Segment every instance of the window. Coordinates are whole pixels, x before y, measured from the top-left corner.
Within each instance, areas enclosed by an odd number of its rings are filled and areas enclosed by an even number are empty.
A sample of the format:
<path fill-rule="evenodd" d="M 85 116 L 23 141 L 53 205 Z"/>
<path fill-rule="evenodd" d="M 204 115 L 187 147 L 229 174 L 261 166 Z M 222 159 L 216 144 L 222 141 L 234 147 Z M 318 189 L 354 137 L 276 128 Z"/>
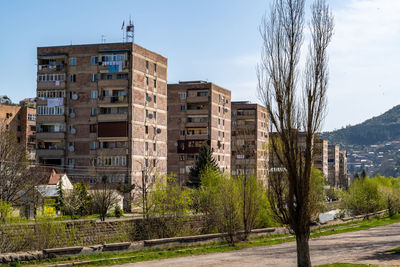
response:
<path fill-rule="evenodd" d="M 149 83 L 149 79 L 150 78 L 146 77 L 145 78 L 146 85 L 150 84 Z"/>
<path fill-rule="evenodd" d="M 145 142 L 145 151 L 148 151 L 148 142 Z"/>
<path fill-rule="evenodd" d="M 185 174 L 185 168 L 180 168 L 180 174 Z"/>
<path fill-rule="evenodd" d="M 71 58 L 69 59 L 69 63 L 71 66 L 75 66 L 76 64 L 76 58 Z"/>
<path fill-rule="evenodd" d="M 19 113 L 17 116 L 18 121 L 19 120 L 21 119 L 21 115 Z"/>
<path fill-rule="evenodd" d="M 32 121 L 36 121 L 36 114 L 28 114 L 28 120 Z"/>
<path fill-rule="evenodd" d="M 21 129 L 21 126 L 18 125 L 17 127 L 17 131 L 19 131 L 20 133 Z"/>
<path fill-rule="evenodd" d="M 181 111 L 185 111 L 186 109 L 186 105 L 181 105 Z"/>
<path fill-rule="evenodd" d="M 65 79 L 65 74 L 39 74 L 38 77 L 38 82 L 47 82 L 64 81 Z"/>
<path fill-rule="evenodd" d="M 156 143 L 153 143 L 153 151 L 156 151 Z"/>
<path fill-rule="evenodd" d="M 91 77 L 91 82 L 97 82 L 98 80 L 98 74 L 92 74 Z"/>
<path fill-rule="evenodd" d="M 153 114 L 154 119 L 156 119 L 156 115 L 157 115 L 156 111 L 154 111 Z"/>
<path fill-rule="evenodd" d="M 154 104 L 155 103 L 156 105 L 157 101 L 157 98 L 155 94 L 153 97 Z"/>
<path fill-rule="evenodd" d="M 153 83 L 153 87 L 156 88 L 157 86 L 157 82 L 154 78 Z"/>
<path fill-rule="evenodd" d="M 155 158 L 154 160 L 153 158 L 153 167 L 156 167 L 156 163 L 157 163 Z"/>
<path fill-rule="evenodd" d="M 185 135 L 185 131 L 184 130 L 180 130 L 180 136 L 184 136 Z"/>
<path fill-rule="evenodd" d="M 69 169 L 73 169 L 74 168 L 75 160 L 76 159 L 68 159 L 68 167 Z"/>
<path fill-rule="evenodd" d="M 186 93 L 179 93 L 180 99 L 185 99 L 186 97 Z"/>
<path fill-rule="evenodd" d="M 70 81 L 71 83 L 75 83 L 76 81 L 76 74 L 71 74 L 70 77 Z"/>
<path fill-rule="evenodd" d="M 96 141 L 92 141 L 90 144 L 90 148 L 91 150 L 95 150 L 97 147 L 97 142 Z"/>
<path fill-rule="evenodd" d="M 145 64 L 147 70 L 149 66 L 149 63 L 146 59 Z"/>
<path fill-rule="evenodd" d="M 180 155 L 179 158 L 180 161 L 184 161 L 185 159 L 185 155 Z"/>
<path fill-rule="evenodd" d="M 153 135 L 156 135 L 156 127 L 153 127 Z"/>
<path fill-rule="evenodd" d="M 148 126 L 145 126 L 145 134 L 148 134 Z"/>
<path fill-rule="evenodd" d="M 98 97 L 98 91 L 96 90 L 92 90 L 91 93 L 91 98 L 93 99 L 97 99 Z"/>
<path fill-rule="evenodd" d="M 145 166 L 148 167 L 148 159 L 145 159 Z"/>
<path fill-rule="evenodd" d="M 97 114 L 97 108 L 93 108 L 92 106 L 91 111 L 91 116 L 96 116 Z"/>
<path fill-rule="evenodd" d="M 49 107 L 45 106 L 37 106 L 37 114 L 40 115 L 63 115 L 64 113 L 64 106 Z"/>
<path fill-rule="evenodd" d="M 158 71 L 157 70 L 157 65 L 158 64 L 154 63 L 154 72 Z"/>
<path fill-rule="evenodd" d="M 98 57 L 96 56 L 92 56 L 91 59 L 91 64 L 93 65 L 97 65 L 98 63 Z"/>
<path fill-rule="evenodd" d="M 97 125 L 95 124 L 90 124 L 90 133 L 96 133 L 97 131 Z"/>

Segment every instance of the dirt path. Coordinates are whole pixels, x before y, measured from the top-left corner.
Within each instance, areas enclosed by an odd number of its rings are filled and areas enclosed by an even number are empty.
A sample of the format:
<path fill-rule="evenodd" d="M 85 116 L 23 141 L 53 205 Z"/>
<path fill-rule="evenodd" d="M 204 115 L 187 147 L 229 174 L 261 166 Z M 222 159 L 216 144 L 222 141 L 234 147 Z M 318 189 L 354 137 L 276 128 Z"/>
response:
<path fill-rule="evenodd" d="M 364 263 L 391 266 L 400 266 L 400 255 L 388 255 L 385 251 L 396 247 L 400 247 L 400 223 L 374 228 L 368 230 L 352 232 L 322 237 L 310 240 L 311 256 L 313 265 L 317 265 L 338 262 Z M 231 267 L 242 266 L 296 266 L 296 251 L 295 242 L 291 242 L 272 246 L 262 246 L 221 253 L 214 253 L 202 255 L 151 261 L 124 265 L 125 266 L 160 266 L 164 267 L 169 266 L 188 266 L 192 267 L 201 266 L 227 266 Z"/>

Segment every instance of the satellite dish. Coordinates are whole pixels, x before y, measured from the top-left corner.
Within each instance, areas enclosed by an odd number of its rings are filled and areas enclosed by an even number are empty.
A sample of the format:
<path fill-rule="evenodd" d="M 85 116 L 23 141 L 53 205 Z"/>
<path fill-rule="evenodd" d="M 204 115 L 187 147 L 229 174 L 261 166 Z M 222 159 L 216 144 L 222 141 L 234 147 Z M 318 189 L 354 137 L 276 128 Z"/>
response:
<path fill-rule="evenodd" d="M 152 119 L 154 117 L 152 116 L 154 115 L 150 114 L 148 115 L 149 119 Z"/>
<path fill-rule="evenodd" d="M 76 133 L 76 129 L 75 128 L 71 128 L 70 132 L 72 133 L 70 134 L 75 134 Z"/>
<path fill-rule="evenodd" d="M 70 113 L 70 118 L 75 118 L 75 113 Z"/>
<path fill-rule="evenodd" d="M 69 150 L 70 152 L 74 152 L 74 146 L 69 146 Z"/>
<path fill-rule="evenodd" d="M 72 100 L 77 100 L 78 99 L 78 95 L 76 94 L 72 94 Z"/>
<path fill-rule="evenodd" d="M 161 133 L 161 129 L 159 128 L 157 128 L 157 134 L 160 134 Z"/>
<path fill-rule="evenodd" d="M 146 100 L 149 102 L 153 101 L 152 100 L 152 98 L 150 97 L 146 97 Z"/>

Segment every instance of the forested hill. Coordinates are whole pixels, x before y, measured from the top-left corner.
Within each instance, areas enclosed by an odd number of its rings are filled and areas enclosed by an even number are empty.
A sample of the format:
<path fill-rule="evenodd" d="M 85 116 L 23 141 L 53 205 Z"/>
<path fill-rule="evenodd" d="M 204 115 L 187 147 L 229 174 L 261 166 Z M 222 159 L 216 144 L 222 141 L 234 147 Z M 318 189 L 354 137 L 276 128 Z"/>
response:
<path fill-rule="evenodd" d="M 387 141 L 400 140 L 400 105 L 397 105 L 383 114 L 372 118 L 360 124 L 340 129 L 335 131 L 323 133 L 322 137 L 331 143 L 335 144 L 339 144 L 343 146 L 352 145 L 371 145 L 385 142 Z"/>

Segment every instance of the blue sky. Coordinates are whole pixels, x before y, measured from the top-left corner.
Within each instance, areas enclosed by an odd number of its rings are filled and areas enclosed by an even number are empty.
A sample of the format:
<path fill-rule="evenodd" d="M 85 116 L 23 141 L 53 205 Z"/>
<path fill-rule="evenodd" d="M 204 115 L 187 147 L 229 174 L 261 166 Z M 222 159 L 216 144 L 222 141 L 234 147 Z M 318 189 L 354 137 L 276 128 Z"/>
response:
<path fill-rule="evenodd" d="M 136 25 L 136 43 L 163 55 L 168 58 L 168 82 L 175 82 L 182 80 L 207 80 L 231 90 L 233 99 L 257 101 L 255 66 L 259 58 L 261 43 L 257 28 L 263 15 L 268 8 L 271 1 L 251 0 L 200 0 L 171 0 L 135 1 L 16 1 L 0 1 L 0 9 L 3 13 L 0 17 L 0 56 L 2 60 L 0 67 L 0 95 L 6 94 L 15 102 L 26 97 L 35 96 L 36 62 L 36 47 L 43 46 L 89 43 L 97 43 L 101 41 L 101 35 L 105 35 L 106 42 L 122 42 L 121 24 L 131 15 Z M 372 116 L 378 115 L 395 105 L 399 104 L 400 94 L 398 78 L 400 57 L 398 52 L 400 31 L 400 1 L 392 0 L 330 0 L 335 20 L 335 34 L 330 51 L 330 64 L 329 111 L 325 124 L 324 130 L 329 130 L 351 124 L 358 123 Z"/>

